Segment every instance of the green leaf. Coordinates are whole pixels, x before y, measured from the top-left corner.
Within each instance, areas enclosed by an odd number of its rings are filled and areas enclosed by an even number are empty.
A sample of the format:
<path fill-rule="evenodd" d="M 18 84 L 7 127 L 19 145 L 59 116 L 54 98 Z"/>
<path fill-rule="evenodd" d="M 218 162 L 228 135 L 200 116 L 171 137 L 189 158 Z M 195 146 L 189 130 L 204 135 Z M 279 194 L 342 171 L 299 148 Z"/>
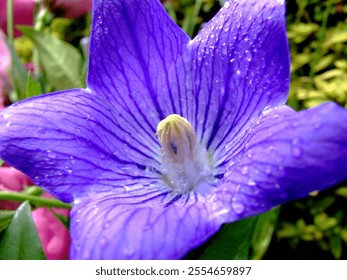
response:
<path fill-rule="evenodd" d="M 41 84 L 34 80 L 34 78 L 30 75 L 29 75 L 26 87 L 26 96 L 27 98 L 40 95 L 42 93 Z"/>
<path fill-rule="evenodd" d="M 82 76 L 82 58 L 80 52 L 71 45 L 57 38 L 53 37 L 47 33 L 35 31 L 33 28 L 21 26 L 19 29 L 32 40 L 37 49 L 40 62 L 47 76 L 49 84 L 53 86 L 54 90 L 62 90 L 72 88 L 83 87 Z"/>
<path fill-rule="evenodd" d="M 340 187 L 340 188 L 336 190 L 336 194 L 345 198 L 347 198 L 347 187 Z"/>
<path fill-rule="evenodd" d="M 15 211 L 0 210 L 0 232 L 7 228 L 7 227 L 11 220 L 14 215 Z"/>
<path fill-rule="evenodd" d="M 253 234 L 257 219 L 257 217 L 253 217 L 233 223 L 229 224 L 225 224 L 220 231 L 215 237 L 211 243 L 202 254 L 199 259 L 214 260 L 244 260 L 249 258 L 249 255 L 252 239 Z"/>
<path fill-rule="evenodd" d="M 14 91 L 11 93 L 10 97 L 12 102 L 15 102 L 21 100 L 25 98 L 26 86 L 28 74 L 25 68 L 13 47 L 13 46 L 6 41 L 7 46 L 10 51 L 11 57 L 11 65 L 10 76 L 13 88 Z"/>
<path fill-rule="evenodd" d="M 330 245 L 331 251 L 335 258 L 336 259 L 340 259 L 342 254 L 342 243 L 340 237 L 336 235 L 334 235 L 330 237 Z"/>
<path fill-rule="evenodd" d="M 252 259 L 261 259 L 266 253 L 271 241 L 273 235 L 280 211 L 280 206 L 274 209 L 260 215 L 258 217 L 253 236 L 252 241 Z"/>
<path fill-rule="evenodd" d="M 329 48 L 333 46 L 334 44 L 345 43 L 347 42 L 347 30 L 343 30 L 335 33 L 330 36 L 326 42 L 324 42 L 323 47 L 325 48 Z"/>
<path fill-rule="evenodd" d="M 336 56 L 334 54 L 331 54 L 324 56 L 318 61 L 317 62 L 313 67 L 315 72 L 318 72 L 328 67 L 333 64 L 336 59 Z"/>
<path fill-rule="evenodd" d="M 41 260 L 46 259 L 43 251 L 41 243 L 32 218 L 30 207 L 28 202 L 24 202 L 16 211 L 12 220 L 9 225 L 5 231 L 1 240 L 0 241 L 0 260 Z"/>
<path fill-rule="evenodd" d="M 310 211 L 312 215 L 316 215 L 321 212 L 326 210 L 328 208 L 333 205 L 336 199 L 332 196 L 328 196 L 321 199 L 316 202 L 313 203 L 310 208 L 311 208 Z"/>

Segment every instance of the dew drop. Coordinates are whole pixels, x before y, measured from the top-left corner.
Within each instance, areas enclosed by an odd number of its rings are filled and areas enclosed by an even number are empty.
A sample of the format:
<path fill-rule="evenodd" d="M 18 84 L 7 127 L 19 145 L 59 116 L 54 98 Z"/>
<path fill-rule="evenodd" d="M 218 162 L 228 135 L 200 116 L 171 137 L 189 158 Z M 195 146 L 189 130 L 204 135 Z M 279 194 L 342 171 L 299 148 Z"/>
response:
<path fill-rule="evenodd" d="M 251 179 L 250 181 L 249 179 L 248 185 L 251 186 L 255 186 L 256 184 L 256 182 Z"/>
<path fill-rule="evenodd" d="M 108 222 L 107 221 L 104 225 L 104 229 L 106 229 L 110 228 L 110 223 Z"/>
<path fill-rule="evenodd" d="M 245 53 L 245 58 L 247 61 L 251 61 L 252 59 L 252 55 L 250 51 L 246 50 Z"/>
<path fill-rule="evenodd" d="M 133 255 L 134 253 L 134 249 L 132 247 L 128 247 L 124 249 L 123 252 L 125 256 L 129 257 Z"/>
<path fill-rule="evenodd" d="M 99 210 L 100 209 L 96 206 L 94 206 L 93 209 L 93 213 L 94 215 L 98 214 Z"/>
<path fill-rule="evenodd" d="M 66 166 L 65 168 L 67 172 L 67 173 L 71 174 L 73 171 L 71 167 L 70 166 Z"/>
<path fill-rule="evenodd" d="M 300 139 L 296 137 L 296 139 L 295 137 L 292 141 L 292 145 L 295 146 L 299 145 L 300 143 Z"/>
<path fill-rule="evenodd" d="M 3 113 L 3 117 L 4 119 L 8 119 L 11 115 L 7 113 Z"/>
<path fill-rule="evenodd" d="M 294 157 L 298 158 L 302 156 L 302 149 L 298 147 L 293 147 L 292 149 L 292 153 Z"/>
<path fill-rule="evenodd" d="M 73 156 L 70 157 L 71 164 L 75 164 L 75 160 Z"/>
<path fill-rule="evenodd" d="M 87 251 L 83 253 L 83 258 L 86 259 L 90 259 L 91 255 L 92 254 L 88 251 Z"/>
<path fill-rule="evenodd" d="M 241 173 L 244 175 L 248 174 L 249 170 L 248 166 L 245 166 L 241 168 Z"/>
<path fill-rule="evenodd" d="M 230 25 L 225 25 L 223 29 L 224 32 L 229 32 L 230 28 Z"/>
<path fill-rule="evenodd" d="M 301 140 L 298 138 L 294 138 L 292 141 L 292 152 L 293 156 L 297 158 L 301 157 L 303 152 L 302 151 L 301 144 Z"/>
<path fill-rule="evenodd" d="M 103 249 L 105 246 L 106 248 L 107 242 L 106 238 L 102 238 L 100 241 L 100 245 Z"/>
<path fill-rule="evenodd" d="M 243 204 L 239 202 L 232 202 L 232 204 L 231 205 L 236 214 L 240 214 L 244 212 L 244 208 L 245 208 Z"/>
<path fill-rule="evenodd" d="M 265 173 L 269 175 L 272 174 L 272 167 L 269 165 L 265 167 Z"/>
<path fill-rule="evenodd" d="M 224 7 L 224 8 L 228 9 L 230 6 L 230 2 L 225 2 Z"/>

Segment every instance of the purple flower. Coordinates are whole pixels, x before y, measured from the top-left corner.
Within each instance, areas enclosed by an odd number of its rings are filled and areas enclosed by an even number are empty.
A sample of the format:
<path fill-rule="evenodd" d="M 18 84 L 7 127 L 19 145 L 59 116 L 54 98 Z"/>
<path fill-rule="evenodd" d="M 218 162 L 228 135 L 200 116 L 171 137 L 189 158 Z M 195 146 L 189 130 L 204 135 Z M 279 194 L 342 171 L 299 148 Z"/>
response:
<path fill-rule="evenodd" d="M 210 23 L 192 40 L 171 21 L 158 0 L 105 1 L 95 0 L 87 89 L 75 89 L 34 98 L 19 103 L 2 111 L 0 122 L 0 156 L 15 167 L 29 175 L 35 182 L 63 201 L 73 203 L 71 218 L 71 232 L 72 242 L 70 257 L 74 259 L 166 259 L 179 258 L 217 232 L 223 223 L 231 222 L 266 211 L 279 204 L 302 197 L 314 190 L 321 190 L 347 178 L 347 112 L 333 103 L 324 104 L 316 108 L 296 113 L 285 105 L 289 83 L 289 56 L 286 36 L 283 1 L 268 0 L 254 1 L 248 0 L 227 2 Z"/>

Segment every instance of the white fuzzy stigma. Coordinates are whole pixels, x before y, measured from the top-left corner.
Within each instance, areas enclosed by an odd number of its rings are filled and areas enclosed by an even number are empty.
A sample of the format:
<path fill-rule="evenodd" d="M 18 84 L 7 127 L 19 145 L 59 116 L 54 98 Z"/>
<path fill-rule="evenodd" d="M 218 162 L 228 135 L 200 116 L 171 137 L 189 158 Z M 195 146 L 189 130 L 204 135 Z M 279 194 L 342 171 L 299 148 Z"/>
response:
<path fill-rule="evenodd" d="M 164 181 L 177 193 L 188 193 L 198 188 L 202 192 L 206 192 L 210 185 L 209 181 L 212 176 L 211 170 L 206 149 L 201 146 L 197 141 L 196 134 L 190 123 L 179 115 L 174 114 L 168 116 L 157 125 L 157 134 L 162 146 L 162 173 Z"/>

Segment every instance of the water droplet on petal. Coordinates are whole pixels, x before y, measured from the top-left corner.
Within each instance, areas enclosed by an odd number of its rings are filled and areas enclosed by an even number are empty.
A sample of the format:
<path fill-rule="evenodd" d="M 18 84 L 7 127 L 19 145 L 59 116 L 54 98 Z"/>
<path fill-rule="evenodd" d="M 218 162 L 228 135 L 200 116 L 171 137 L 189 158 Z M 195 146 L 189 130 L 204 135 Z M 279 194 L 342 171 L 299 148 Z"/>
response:
<path fill-rule="evenodd" d="M 256 184 L 256 182 L 251 179 L 250 179 L 248 183 L 249 186 L 255 186 Z"/>
<path fill-rule="evenodd" d="M 104 229 L 108 229 L 110 226 L 110 222 L 106 222 L 104 225 Z"/>
<path fill-rule="evenodd" d="M 93 212 L 94 216 L 95 215 L 99 212 L 99 208 L 96 206 L 95 205 Z"/>
<path fill-rule="evenodd" d="M 302 153 L 301 140 L 297 137 L 292 140 L 292 152 L 293 156 L 297 158 L 301 157 L 303 152 Z"/>
<path fill-rule="evenodd" d="M 226 9 L 228 9 L 230 6 L 230 2 L 225 2 L 224 7 Z"/>
<path fill-rule="evenodd" d="M 11 115 L 7 113 L 4 113 L 2 114 L 4 119 L 6 119 L 10 118 Z"/>
<path fill-rule="evenodd" d="M 70 157 L 71 161 L 71 164 L 75 164 L 75 160 L 73 156 Z"/>
<path fill-rule="evenodd" d="M 246 50 L 245 53 L 245 58 L 247 61 L 251 61 L 252 59 L 252 55 L 250 51 Z"/>
<path fill-rule="evenodd" d="M 223 29 L 224 32 L 229 32 L 230 28 L 230 25 L 225 25 Z"/>
<path fill-rule="evenodd" d="M 102 238 L 100 241 L 100 245 L 102 249 L 103 248 L 106 247 L 107 243 L 107 242 L 106 238 Z"/>
<path fill-rule="evenodd" d="M 272 167 L 269 165 L 265 167 L 265 173 L 269 175 L 272 174 Z"/>
<path fill-rule="evenodd" d="M 65 168 L 67 172 L 67 173 L 71 174 L 73 171 L 71 167 L 70 166 L 66 166 Z"/>
<path fill-rule="evenodd" d="M 248 174 L 249 170 L 248 166 L 245 166 L 241 168 L 241 173 L 244 175 Z"/>
<path fill-rule="evenodd" d="M 296 139 L 295 137 L 292 141 L 292 145 L 294 145 L 295 146 L 300 144 L 300 139 L 296 137 Z"/>
<path fill-rule="evenodd" d="M 87 251 L 83 253 L 83 258 L 86 259 L 90 259 L 91 255 L 89 251 Z"/>
<path fill-rule="evenodd" d="M 128 247 L 124 249 L 123 252 L 125 256 L 129 257 L 133 255 L 134 253 L 134 249 L 132 247 Z"/>
<path fill-rule="evenodd" d="M 301 157 L 302 155 L 302 149 L 298 147 L 293 147 L 292 150 L 293 156 L 297 158 Z"/>
<path fill-rule="evenodd" d="M 232 202 L 232 204 L 231 205 L 236 214 L 242 214 L 244 212 L 244 208 L 245 208 L 243 204 L 239 202 Z"/>

